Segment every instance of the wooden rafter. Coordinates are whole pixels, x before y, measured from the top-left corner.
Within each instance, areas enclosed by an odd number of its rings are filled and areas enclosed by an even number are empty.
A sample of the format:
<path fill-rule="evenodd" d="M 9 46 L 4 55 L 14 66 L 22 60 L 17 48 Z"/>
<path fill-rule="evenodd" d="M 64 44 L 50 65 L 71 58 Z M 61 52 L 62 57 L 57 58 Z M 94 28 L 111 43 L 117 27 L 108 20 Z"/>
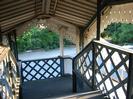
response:
<path fill-rule="evenodd" d="M 45 10 L 46 0 L 42 0 L 42 13 L 45 13 Z"/>
<path fill-rule="evenodd" d="M 56 7 L 58 2 L 58 0 L 55 0 L 54 6 L 53 10 L 55 14 Z"/>
<path fill-rule="evenodd" d="M 46 5 L 46 14 L 49 14 L 50 8 L 51 0 L 47 0 Z"/>
<path fill-rule="evenodd" d="M 108 5 L 115 5 L 122 4 L 129 3 L 133 2 L 133 0 L 110 0 L 108 3 Z"/>

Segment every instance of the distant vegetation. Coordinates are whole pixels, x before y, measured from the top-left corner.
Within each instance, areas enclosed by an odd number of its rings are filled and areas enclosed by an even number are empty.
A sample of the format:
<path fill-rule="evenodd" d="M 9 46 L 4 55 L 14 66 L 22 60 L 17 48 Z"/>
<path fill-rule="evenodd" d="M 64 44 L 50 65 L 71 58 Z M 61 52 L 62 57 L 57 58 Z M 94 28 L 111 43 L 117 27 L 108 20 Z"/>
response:
<path fill-rule="evenodd" d="M 57 33 L 50 31 L 47 29 L 40 29 L 36 27 L 31 27 L 33 28 L 29 29 L 29 31 L 24 32 L 22 35 L 17 38 L 18 49 L 20 53 L 21 52 L 28 50 L 32 50 L 41 49 L 41 48 L 45 50 L 53 49 L 58 48 L 59 48 L 59 35 Z M 71 45 L 72 43 L 65 39 L 64 41 L 65 45 Z"/>
<path fill-rule="evenodd" d="M 117 44 L 122 45 L 129 43 L 132 43 L 133 45 L 133 24 L 119 23 L 113 23 L 107 27 L 104 31 L 105 32 L 101 33 L 101 36 L 107 40 L 108 40 L 113 43 Z"/>

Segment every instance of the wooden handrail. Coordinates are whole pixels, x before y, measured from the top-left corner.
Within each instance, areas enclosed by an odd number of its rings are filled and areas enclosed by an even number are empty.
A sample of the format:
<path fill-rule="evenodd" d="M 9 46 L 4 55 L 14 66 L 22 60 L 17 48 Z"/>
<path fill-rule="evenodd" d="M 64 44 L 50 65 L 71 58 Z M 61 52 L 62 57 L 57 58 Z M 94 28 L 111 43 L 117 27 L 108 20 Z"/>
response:
<path fill-rule="evenodd" d="M 79 72 L 82 77 L 82 79 L 85 79 L 85 74 L 87 71 L 81 70 L 83 67 L 87 68 L 87 70 L 91 71 L 92 74 L 88 81 L 92 80 L 91 81 L 91 82 L 94 87 L 96 86 L 97 88 L 100 87 L 101 84 L 104 83 L 105 90 L 107 91 L 107 96 L 110 97 L 110 95 L 113 91 L 115 94 L 117 99 L 119 93 L 116 92 L 117 89 L 121 87 L 126 96 L 127 93 L 127 99 L 132 99 L 133 95 L 133 78 L 132 80 L 133 72 L 133 50 L 129 49 L 126 49 L 120 46 L 105 42 L 94 40 L 93 40 L 78 54 L 73 59 L 73 89 L 76 93 L 77 90 L 76 89 L 77 80 L 76 82 L 77 76 L 80 76 L 75 72 L 79 71 Z M 118 72 L 120 67 L 124 68 L 125 71 L 128 75 L 128 77 L 121 79 L 120 75 Z M 107 79 L 111 80 L 111 83 L 112 89 L 108 90 L 110 91 L 107 90 L 105 82 Z M 116 77 L 118 77 L 118 80 L 119 84 L 115 86 L 113 84 L 115 79 L 112 78 L 112 76 L 115 72 L 116 73 Z M 102 77 L 100 81 L 96 83 L 95 81 L 97 78 L 96 79 L 96 74 L 97 74 Z M 102 76 L 102 71 L 101 73 L 102 66 L 108 74 L 104 76 Z M 108 61 L 111 62 L 112 68 L 113 69 L 109 71 L 108 68 L 109 68 L 107 64 Z M 115 63 L 117 60 L 113 59 L 114 55 L 118 55 L 118 62 L 117 64 Z M 98 63 L 97 64 L 99 57 L 102 62 L 100 63 Z M 86 67 L 85 63 L 86 64 L 87 64 L 86 61 L 90 61 L 89 62 L 87 66 L 89 67 Z M 127 84 L 127 91 L 125 88 L 124 84 Z M 129 61 L 129 65 L 127 62 Z M 104 54 L 106 53 L 107 55 Z M 128 64 L 128 66 L 126 65 Z M 89 55 L 90 54 L 92 55 Z M 117 56 L 116 57 L 117 59 Z"/>
<path fill-rule="evenodd" d="M 94 43 L 99 44 L 108 48 L 117 50 L 118 51 L 123 52 L 129 54 L 133 54 L 133 50 L 129 49 L 126 49 L 121 46 L 113 44 L 107 42 L 103 42 L 95 40 L 93 40 Z"/>
<path fill-rule="evenodd" d="M 0 62 L 3 61 L 4 58 L 8 56 L 6 55 L 10 49 L 8 48 L 10 47 L 0 46 Z"/>
<path fill-rule="evenodd" d="M 3 66 L 3 69 L 4 73 L 2 75 L 2 82 L 3 80 L 2 85 L 2 87 L 6 87 L 4 86 L 8 87 L 6 88 L 6 92 L 10 93 L 8 98 L 15 99 L 19 99 L 19 95 L 20 79 L 19 71 L 18 67 L 17 62 L 12 52 L 9 47 L 3 46 L 0 48 L 0 62 Z M 9 80 L 10 78 L 10 82 Z"/>

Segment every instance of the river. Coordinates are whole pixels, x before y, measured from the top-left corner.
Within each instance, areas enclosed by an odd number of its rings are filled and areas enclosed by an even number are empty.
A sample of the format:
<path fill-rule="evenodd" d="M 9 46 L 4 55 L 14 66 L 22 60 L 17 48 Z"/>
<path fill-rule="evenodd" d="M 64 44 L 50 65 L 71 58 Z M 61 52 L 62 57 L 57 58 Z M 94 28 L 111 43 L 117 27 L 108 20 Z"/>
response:
<path fill-rule="evenodd" d="M 57 49 L 49 50 L 48 51 L 42 50 L 29 51 L 25 52 L 19 53 L 19 55 L 18 55 L 20 60 L 25 60 L 40 59 L 47 58 L 56 57 L 60 55 L 60 50 L 58 47 Z M 74 46 L 68 46 L 70 47 L 65 47 L 64 50 L 64 56 L 68 56 L 73 57 L 76 55 L 76 47 Z"/>

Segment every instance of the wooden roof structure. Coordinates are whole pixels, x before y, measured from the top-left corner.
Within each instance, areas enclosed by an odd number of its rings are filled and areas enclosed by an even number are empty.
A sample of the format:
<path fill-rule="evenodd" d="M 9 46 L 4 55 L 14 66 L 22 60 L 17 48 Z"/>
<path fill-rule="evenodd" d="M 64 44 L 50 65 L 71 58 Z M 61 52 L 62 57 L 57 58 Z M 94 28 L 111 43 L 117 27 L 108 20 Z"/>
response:
<path fill-rule="evenodd" d="M 21 24 L 34 18 L 44 19 L 46 18 L 55 17 L 59 18 L 59 19 L 75 25 L 81 28 L 85 28 L 86 27 L 96 18 L 97 8 L 97 1 L 102 2 L 100 1 L 105 2 L 109 4 L 124 3 L 132 1 L 133 0 L 1 0 L 0 3 L 0 26 L 1 32 L 9 31 L 9 30 L 13 29 L 17 26 Z M 103 5 L 104 7 L 104 2 Z"/>

